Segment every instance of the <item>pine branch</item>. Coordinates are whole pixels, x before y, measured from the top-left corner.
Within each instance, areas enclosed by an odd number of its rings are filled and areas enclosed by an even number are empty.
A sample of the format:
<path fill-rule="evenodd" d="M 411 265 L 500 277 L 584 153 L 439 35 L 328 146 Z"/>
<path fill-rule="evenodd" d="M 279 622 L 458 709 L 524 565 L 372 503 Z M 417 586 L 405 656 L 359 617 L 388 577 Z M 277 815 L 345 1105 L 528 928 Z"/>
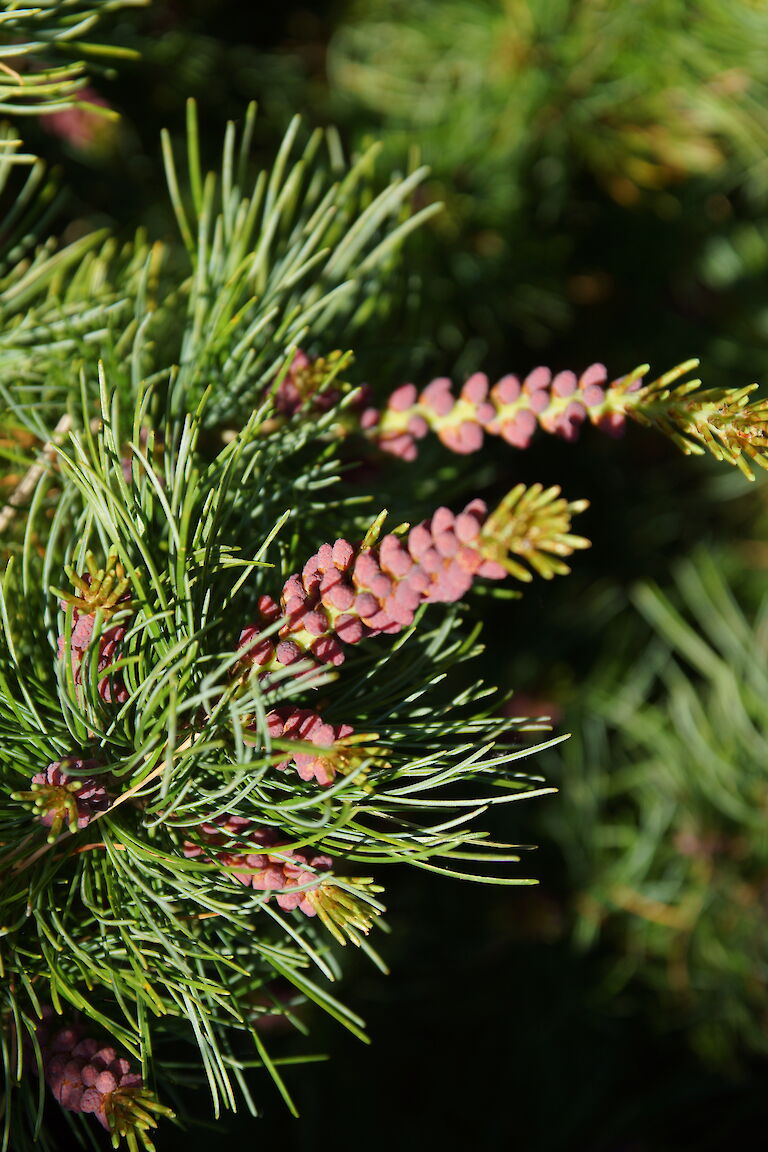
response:
<path fill-rule="evenodd" d="M 290 128 L 273 169 L 248 180 L 247 169 L 256 110 L 248 111 L 239 141 L 234 125 L 228 128 L 220 174 L 202 175 L 195 105 L 189 104 L 188 147 L 191 187 L 203 189 L 198 197 L 185 198 L 169 142 L 165 141 L 164 156 L 189 275 L 171 268 L 162 245 L 149 245 L 141 234 L 121 251 L 97 233 L 55 253 L 41 248 L 28 266 L 15 265 L 0 293 L 4 333 L 0 349 L 0 394 L 43 444 L 66 409 L 72 388 L 57 368 L 63 353 L 85 368 L 85 381 L 95 405 L 99 390 L 90 350 L 98 343 L 113 384 L 128 401 L 143 381 L 151 381 L 175 418 L 195 408 L 204 395 L 208 427 L 236 427 L 247 420 L 291 357 L 293 346 L 317 331 L 343 333 L 346 340 L 370 319 L 370 300 L 387 307 L 386 281 L 411 230 L 433 210 L 410 213 L 410 198 L 426 174 L 424 168 L 379 190 L 374 166 L 375 148 L 345 166 L 329 133 L 302 139 L 298 119 Z M 217 387 L 225 376 L 228 388 Z"/>
<path fill-rule="evenodd" d="M 391 641 L 349 659 L 350 675 L 296 676 L 299 664 L 270 672 L 271 683 L 248 676 L 232 638 L 275 579 L 266 561 L 276 562 L 286 584 L 304 533 L 283 539 L 285 522 L 313 521 L 313 484 L 328 484 L 324 428 L 305 424 L 264 435 L 262 409 L 213 451 L 204 437 L 206 402 L 178 421 L 167 410 L 160 430 L 149 422 L 153 392 L 140 390 L 123 425 L 121 397 L 101 373 L 99 419 L 85 387 L 66 442 L 56 446 L 57 470 L 40 475 L 24 531 L 21 564 L 6 568 L 0 612 L 0 766 L 5 787 L 0 816 L 3 833 L 0 961 L 14 989 L 13 1002 L 35 1025 L 35 998 L 49 993 L 56 1012 L 82 1011 L 131 1056 L 149 1059 L 157 1029 L 146 1022 L 161 1013 L 163 1028 L 196 1043 L 214 1101 L 230 1107 L 235 1099 L 227 1046 L 257 1041 L 253 997 L 279 975 L 358 1034 L 361 1024 L 322 987 L 337 970 L 328 942 L 350 940 L 375 956 L 365 938 L 382 908 L 371 875 L 394 861 L 484 881 L 529 882 L 495 874 L 520 852 L 487 842 L 471 825 L 487 806 L 541 793 L 540 782 L 517 768 L 531 747 L 503 744 L 511 724 L 488 713 L 486 686 L 465 688 L 440 703 L 434 689 L 452 668 L 476 650 L 450 619 L 429 630 L 417 619 Z M 316 756 L 317 744 L 286 739 L 286 721 L 309 710 L 331 729 L 333 777 L 320 785 L 316 760 L 310 772 L 285 772 L 286 757 Z M 461 594 L 449 562 L 426 598 L 457 599 Z M 376 538 L 376 529 L 365 538 L 362 555 L 387 560 L 399 537 Z M 445 512 L 430 523 L 435 545 L 448 547 L 450 533 Z M 470 568 L 499 579 L 505 570 L 477 553 Z M 482 518 L 477 507 L 455 526 L 477 539 Z M 320 690 L 329 698 L 310 710 L 300 698 Z M 51 485 L 56 495 L 50 520 L 39 519 Z M 296 503 L 286 518 L 282 501 L 292 484 Z M 34 544 L 37 526 L 44 527 L 45 555 Z M 340 500 L 336 506 L 351 527 L 355 518 Z M 294 465 L 299 448 L 304 454 L 299 486 Z M 418 562 L 429 571 L 429 547 Z M 408 537 L 419 552 L 417 529 Z"/>
<path fill-rule="evenodd" d="M 87 67 L 82 57 L 123 58 L 133 55 L 130 51 L 100 44 L 89 39 L 91 32 L 106 15 L 127 7 L 141 6 L 145 0 L 59 0 L 40 6 L 23 7 L 5 0 L 0 7 L 0 115 L 23 116 L 57 113 L 72 107 L 87 83 Z"/>

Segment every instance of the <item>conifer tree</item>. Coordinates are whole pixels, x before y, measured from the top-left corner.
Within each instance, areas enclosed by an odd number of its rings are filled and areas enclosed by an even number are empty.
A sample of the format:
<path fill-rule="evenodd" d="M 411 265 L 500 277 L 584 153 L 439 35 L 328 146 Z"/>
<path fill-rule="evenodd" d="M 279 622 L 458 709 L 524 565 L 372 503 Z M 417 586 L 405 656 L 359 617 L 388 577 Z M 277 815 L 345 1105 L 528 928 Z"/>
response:
<path fill-rule="evenodd" d="M 667 433 L 687 451 L 705 450 L 743 468 L 765 463 L 763 407 L 740 391 L 677 384 L 678 369 L 645 386 L 638 371 L 608 385 L 605 372 L 509 375 L 493 391 L 478 373 L 456 401 L 445 383 L 395 390 L 397 380 L 355 380 L 354 342 L 379 322 L 406 239 L 435 209 L 412 203 L 425 171 L 381 181 L 372 149 L 347 162 L 333 132 L 306 133 L 294 120 L 270 169 L 252 175 L 253 109 L 225 132 L 219 172 L 203 169 L 195 105 L 190 102 L 184 170 L 165 136 L 162 149 L 179 240 L 166 245 L 140 234 L 126 244 L 98 232 L 61 247 L 33 227 L 36 168 L 19 187 L 0 280 L 3 500 L 0 516 L 3 573 L 0 588 L 0 1031 L 6 1078 L 2 1117 L 3 1149 L 46 1148 L 45 1100 L 55 1103 L 78 1132 L 106 1129 L 114 1147 L 153 1148 L 153 1131 L 181 1107 L 164 1052 L 173 1043 L 208 1086 L 214 1114 L 256 1101 L 247 1070 L 260 1065 L 294 1106 L 263 1033 L 263 1018 L 279 1013 L 296 1024 L 295 1003 L 307 997 L 359 1037 L 364 1023 L 329 990 L 341 973 L 339 946 L 354 945 L 383 967 L 373 941 L 385 910 L 386 865 L 396 863 L 482 882 L 523 884 L 516 847 L 492 842 L 481 830 L 484 811 L 548 790 L 528 762 L 541 724 L 500 716 L 495 697 L 469 662 L 480 652 L 478 632 L 465 623 L 476 587 L 568 575 L 568 557 L 588 544 L 571 523 L 585 506 L 550 486 L 517 484 L 491 507 L 461 463 L 489 431 L 522 448 L 521 423 L 568 436 L 588 414 L 614 434 L 627 416 Z M 387 516 L 352 468 L 388 469 L 432 428 L 449 451 L 459 501 L 414 523 Z M 405 469 L 396 477 L 406 515 L 414 484 Z"/>

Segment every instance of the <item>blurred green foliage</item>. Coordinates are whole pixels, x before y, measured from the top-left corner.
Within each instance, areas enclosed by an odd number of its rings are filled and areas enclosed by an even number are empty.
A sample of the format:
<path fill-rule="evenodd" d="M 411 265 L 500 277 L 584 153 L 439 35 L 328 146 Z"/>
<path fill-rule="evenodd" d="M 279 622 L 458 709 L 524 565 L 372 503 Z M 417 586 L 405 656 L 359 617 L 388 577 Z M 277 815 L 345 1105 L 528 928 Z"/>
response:
<path fill-rule="evenodd" d="M 560 804 L 549 808 L 548 831 L 566 857 L 577 941 L 587 946 L 602 938 L 607 945 L 606 994 L 624 994 L 633 982 L 651 996 L 646 1005 L 667 1028 L 685 1026 L 696 1049 L 713 1062 L 732 1066 L 749 1050 L 768 1053 L 768 935 L 768 849 L 765 766 L 768 725 L 768 608 L 763 591 L 738 578 L 739 591 L 754 604 L 746 614 L 723 573 L 730 557 L 698 552 L 679 566 L 673 587 L 666 594 L 648 582 L 637 586 L 632 599 L 651 630 L 636 625 L 622 635 L 620 617 L 609 630 L 600 661 L 565 713 L 576 734 L 553 769 L 562 788 Z M 764 555 L 753 547 L 744 553 L 758 560 L 761 585 Z"/>
<path fill-rule="evenodd" d="M 330 41 L 328 69 L 333 110 L 362 130 L 381 136 L 394 156 L 417 148 L 433 169 L 432 194 L 447 204 L 429 253 L 440 271 L 438 292 L 432 291 L 434 338 L 469 371 L 465 349 L 495 358 L 508 353 L 511 326 L 532 346 L 542 346 L 576 319 L 587 324 L 594 340 L 597 317 L 602 316 L 601 348 L 615 351 L 614 334 L 625 342 L 640 338 L 626 303 L 657 301 L 678 312 L 682 302 L 663 299 L 695 280 L 694 266 L 706 238 L 744 205 L 763 204 L 768 186 L 766 147 L 768 140 L 768 16 L 763 5 L 741 0 L 725 5 L 707 0 L 653 0 L 620 4 L 597 0 L 417 0 L 408 4 L 366 0 L 350 6 Z M 702 326 L 704 304 L 687 293 L 686 310 L 693 304 Z M 611 303 L 617 297 L 626 305 L 614 328 Z"/>

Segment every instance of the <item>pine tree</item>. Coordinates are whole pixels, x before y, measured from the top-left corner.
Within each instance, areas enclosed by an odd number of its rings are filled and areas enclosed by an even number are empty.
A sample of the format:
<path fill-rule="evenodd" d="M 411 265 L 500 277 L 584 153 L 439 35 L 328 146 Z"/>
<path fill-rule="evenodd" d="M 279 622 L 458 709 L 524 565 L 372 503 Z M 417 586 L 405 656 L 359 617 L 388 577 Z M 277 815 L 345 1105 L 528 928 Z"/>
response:
<path fill-rule="evenodd" d="M 383 967 L 371 939 L 384 911 L 384 865 L 396 863 L 482 882 L 521 884 L 518 847 L 491 842 L 477 822 L 487 809 L 548 791 L 528 760 L 542 724 L 503 718 L 491 687 L 464 665 L 481 651 L 477 629 L 465 625 L 475 586 L 568 574 L 567 558 L 588 544 L 571 525 L 585 505 L 552 487 L 516 485 L 491 511 L 461 463 L 466 451 L 527 413 L 550 432 L 568 433 L 577 403 L 616 433 L 625 415 L 658 427 L 688 450 L 709 450 L 733 464 L 765 463 L 763 409 L 741 391 L 676 385 L 677 370 L 646 386 L 636 372 L 606 388 L 606 374 L 525 377 L 494 394 L 477 376 L 457 402 L 445 385 L 392 395 L 394 381 L 355 382 L 353 345 L 385 315 L 404 240 L 434 212 L 412 206 L 424 170 L 382 184 L 371 150 L 347 163 L 335 135 L 291 125 L 271 169 L 249 176 L 254 112 L 226 130 L 219 173 L 203 171 L 195 105 L 189 104 L 185 175 L 166 136 L 162 148 L 180 240 L 165 246 L 140 234 L 127 244 L 99 232 L 63 246 L 44 240 L 45 215 L 31 231 L 38 168 L 16 194 L 18 233 L 6 232 L 0 299 L 0 366 L 5 500 L 0 515 L 4 563 L 0 602 L 0 873 L 4 1148 L 51 1147 L 42 1119 L 46 1085 L 76 1130 L 93 1131 L 93 1113 L 117 1146 L 152 1148 L 152 1130 L 179 1102 L 163 1047 L 176 1044 L 208 1084 L 216 1116 L 241 1100 L 256 1110 L 246 1070 L 264 1067 L 292 1108 L 278 1062 L 264 1045 L 263 1018 L 279 1013 L 295 1023 L 294 1001 L 308 997 L 359 1037 L 364 1023 L 327 989 L 341 974 L 338 946 L 352 943 Z M 453 510 L 440 505 L 419 523 L 389 521 L 353 468 L 392 469 L 393 436 L 418 437 L 433 427 L 449 450 L 454 488 L 465 493 Z M 414 496 L 407 469 L 396 475 L 404 508 Z"/>
<path fill-rule="evenodd" d="M 355 396 L 347 386 L 322 416 L 309 404 L 286 421 L 276 400 L 299 338 L 309 345 L 368 322 L 378 283 L 414 222 L 402 209 L 420 174 L 374 193 L 370 156 L 347 168 L 319 133 L 293 158 L 300 126 L 294 124 L 273 170 L 243 191 L 253 116 L 227 134 L 221 176 L 204 177 L 199 168 L 194 106 L 190 106 L 189 198 L 182 194 L 172 153 L 165 156 L 183 244 L 167 253 L 141 238 L 121 250 L 99 235 L 11 266 L 4 285 L 4 337 L 0 366 L 10 493 L 2 512 L 5 567 L 2 598 L 4 1041 L 11 1084 L 6 1104 L 6 1145 L 35 1139 L 42 1082 L 79 1123 L 93 1110 L 114 1137 L 150 1147 L 154 1117 L 166 1110 L 149 1090 L 158 1036 L 196 1042 L 216 1108 L 233 1106 L 245 1063 L 262 1062 L 286 1091 L 259 1033 L 259 1017 L 276 1010 L 270 988 L 282 977 L 359 1035 L 362 1023 L 323 986 L 339 972 L 330 944 L 349 940 L 375 955 L 366 937 L 381 909 L 377 872 L 388 861 L 469 876 L 483 860 L 517 859 L 466 826 L 482 808 L 542 790 L 516 763 L 529 748 L 496 746 L 510 726 L 490 710 L 480 683 L 447 700 L 435 686 L 477 650 L 477 639 L 458 630 L 455 610 L 436 614 L 430 602 L 458 603 L 477 578 L 501 579 L 531 520 L 505 505 L 490 517 L 480 500 L 455 517 L 443 508 L 425 525 L 388 532 L 339 483 L 340 420 Z M 544 530 L 528 560 L 566 554 L 584 542 L 568 532 L 572 507 L 549 492 L 538 497 Z M 345 357 L 329 357 L 319 393 L 334 386 Z M 478 795 L 455 795 L 473 781 Z M 322 544 L 330 524 L 337 542 Z"/>

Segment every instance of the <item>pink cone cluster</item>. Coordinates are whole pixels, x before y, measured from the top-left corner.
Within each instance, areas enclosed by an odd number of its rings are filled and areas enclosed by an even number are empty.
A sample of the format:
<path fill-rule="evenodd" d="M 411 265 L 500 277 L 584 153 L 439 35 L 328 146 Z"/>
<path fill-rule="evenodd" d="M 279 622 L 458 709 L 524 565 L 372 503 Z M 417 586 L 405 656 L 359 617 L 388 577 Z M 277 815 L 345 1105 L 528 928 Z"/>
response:
<path fill-rule="evenodd" d="M 57 112 L 46 113 L 40 116 L 40 124 L 42 128 L 58 137 L 81 155 L 91 156 L 110 151 L 117 145 L 118 135 L 114 114 L 109 118 L 93 110 L 94 106 L 112 111 L 111 106 L 89 85 L 78 92 L 78 104 Z M 91 107 L 83 107 L 84 101 Z"/>
<path fill-rule="evenodd" d="M 209 823 L 204 823 L 200 829 L 201 838 L 210 851 L 205 851 L 201 845 L 186 841 L 182 849 L 187 858 L 199 858 L 218 863 L 235 870 L 231 874 L 244 885 L 273 894 L 279 906 L 288 911 L 296 909 L 311 917 L 317 915 L 316 894 L 321 882 L 316 874 L 329 871 L 333 864 L 331 857 L 308 850 L 289 850 L 282 847 L 280 838 L 274 829 L 258 826 L 247 818 L 224 814 Z M 223 848 L 233 836 L 245 838 L 254 846 L 245 851 Z"/>
<path fill-rule="evenodd" d="M 355 730 L 347 724 L 333 725 L 325 721 L 316 710 L 284 706 L 270 711 L 267 715 L 268 732 L 272 738 L 281 738 L 314 745 L 321 750 L 315 753 L 299 752 L 278 764 L 277 769 L 286 770 L 292 763 L 301 779 L 307 781 L 314 779 L 321 785 L 330 785 L 335 778 L 336 770 L 333 754 L 333 749 L 337 742 L 351 736 Z"/>
<path fill-rule="evenodd" d="M 59 1104 L 69 1111 L 93 1114 L 105 1129 L 111 1130 L 110 1115 L 118 1111 L 129 1111 L 133 1101 L 143 1089 L 143 1079 L 139 1073 L 132 1072 L 128 1060 L 118 1055 L 113 1046 L 83 1035 L 83 1029 L 76 1027 L 54 1027 L 50 1008 L 37 1031 L 42 1055 L 45 1080 Z"/>
<path fill-rule="evenodd" d="M 95 613 L 85 613 L 76 607 L 73 610 L 73 621 L 70 645 L 70 656 L 75 684 L 81 686 L 83 674 L 82 667 L 87 658 L 92 639 L 96 617 Z M 98 639 L 98 659 L 97 668 L 99 675 L 120 658 L 120 646 L 128 629 L 122 625 L 115 625 L 108 628 L 103 628 Z M 118 671 L 109 676 L 100 676 L 98 682 L 98 694 L 107 703 L 125 703 L 130 696 L 121 673 Z M 66 638 L 63 634 L 58 637 L 58 656 L 63 659 L 66 654 Z M 61 607 L 65 609 L 69 606 L 66 601 L 61 601 Z"/>
<path fill-rule="evenodd" d="M 537 427 L 571 442 L 578 437 L 580 427 L 587 419 L 612 436 L 620 436 L 624 430 L 627 393 L 639 390 L 643 381 L 634 375 L 625 385 L 623 378 L 608 385 L 606 368 L 597 362 L 589 367 L 578 377 L 569 370 L 553 375 L 547 367 L 537 367 L 522 380 L 513 375 L 506 375 L 491 387 L 486 374 L 476 373 L 469 377 L 457 398 L 453 395 L 451 381 L 446 378 L 435 379 L 419 393 L 413 384 L 404 384 L 393 392 L 385 409 L 368 408 L 361 415 L 362 427 L 384 450 L 405 460 L 414 460 L 417 454 L 417 442 L 433 430 L 445 446 L 456 453 L 468 454 L 481 449 L 485 434 L 499 436 L 516 448 L 527 448 Z"/>
<path fill-rule="evenodd" d="M 481 535 L 488 509 L 482 500 L 473 500 L 456 516 L 448 508 L 439 508 L 430 519 L 410 529 L 406 538 L 388 533 L 374 546 L 358 550 L 344 538 L 323 546 L 308 560 L 300 574 L 293 575 L 285 582 L 279 604 L 267 595 L 259 599 L 259 621 L 242 630 L 239 640 L 243 663 L 262 674 L 307 659 L 311 666 L 340 665 L 345 659 L 344 645 L 382 634 L 396 634 L 410 625 L 420 604 L 460 601 L 478 577 L 501 579 L 508 575 L 503 565 L 485 557 Z M 281 621 L 280 628 L 265 636 L 264 629 Z"/>
<path fill-rule="evenodd" d="M 332 387 L 322 388 L 323 382 L 326 377 L 334 359 L 338 359 L 338 354 L 333 353 L 327 358 L 310 359 L 303 351 L 297 350 L 286 374 L 280 381 L 274 395 L 275 408 L 280 415 L 290 417 L 303 409 L 319 413 L 326 412 L 337 404 L 341 396 L 340 390 Z"/>
<path fill-rule="evenodd" d="M 86 827 L 94 817 L 109 807 L 110 799 L 103 782 L 103 778 L 71 775 L 71 771 L 92 770 L 100 767 L 98 761 L 72 758 L 49 764 L 44 772 L 35 774 L 32 779 L 30 792 L 14 794 L 20 798 L 31 799 L 44 826 L 51 828 L 55 838 L 62 826 L 68 825 L 72 831 Z"/>

